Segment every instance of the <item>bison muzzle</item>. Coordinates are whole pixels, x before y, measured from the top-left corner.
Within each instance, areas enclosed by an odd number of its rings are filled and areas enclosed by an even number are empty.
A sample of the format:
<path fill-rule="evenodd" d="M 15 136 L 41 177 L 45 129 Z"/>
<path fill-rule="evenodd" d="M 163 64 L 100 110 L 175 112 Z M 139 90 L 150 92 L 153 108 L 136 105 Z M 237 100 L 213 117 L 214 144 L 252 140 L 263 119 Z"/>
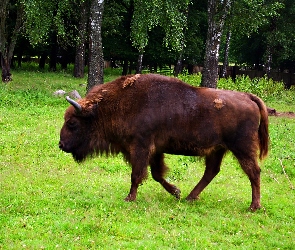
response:
<path fill-rule="evenodd" d="M 167 182 L 164 178 L 165 174 L 168 169 L 164 161 L 164 153 L 171 154 L 204 157 L 206 167 L 202 178 L 188 196 L 186 200 L 195 200 L 203 190 L 219 172 L 222 159 L 227 151 L 231 151 L 238 160 L 242 168 L 249 178 L 252 189 L 252 201 L 249 209 L 254 211 L 261 207 L 260 200 L 260 168 L 258 164 L 258 151 L 260 160 L 267 155 L 269 141 L 267 108 L 261 99 L 252 94 L 232 91 L 193 87 L 177 79 L 153 74 L 123 76 L 111 82 L 93 87 L 85 98 L 75 101 L 67 97 L 67 101 L 72 105 L 65 111 L 64 124 L 60 133 L 59 147 L 64 151 L 72 154 L 76 161 L 81 162 L 87 158 L 99 154 L 104 154 L 108 155 L 122 153 L 127 161 L 132 166 L 131 183 L 131 189 L 125 200 L 132 201 L 136 199 L 138 187 L 147 176 L 147 167 L 150 166 L 153 179 L 161 184 L 168 192 L 180 199 L 180 190 L 175 186 Z"/>

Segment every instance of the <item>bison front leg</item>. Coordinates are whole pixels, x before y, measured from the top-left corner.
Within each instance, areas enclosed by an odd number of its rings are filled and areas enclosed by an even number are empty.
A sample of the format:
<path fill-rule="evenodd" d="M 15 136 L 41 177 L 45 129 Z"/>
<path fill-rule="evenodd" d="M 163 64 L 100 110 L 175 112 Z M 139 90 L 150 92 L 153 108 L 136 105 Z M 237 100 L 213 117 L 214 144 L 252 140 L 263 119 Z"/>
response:
<path fill-rule="evenodd" d="M 219 151 L 215 151 L 210 154 L 211 155 L 206 156 L 206 161 L 205 159 L 206 166 L 205 171 L 203 176 L 199 182 L 191 192 L 186 199 L 190 201 L 198 199 L 199 194 L 203 191 L 203 190 L 212 180 L 215 176 L 219 173 L 220 169 L 221 162 L 226 151 L 227 150 L 221 149 Z"/>
<path fill-rule="evenodd" d="M 125 201 L 132 201 L 136 200 L 137 192 L 138 187 L 147 176 L 148 156 L 150 154 L 143 149 L 135 149 L 131 152 L 130 157 L 130 162 L 132 166 L 131 181 L 131 186 L 130 191 L 126 198 L 125 197 Z"/>
<path fill-rule="evenodd" d="M 180 199 L 180 195 L 181 191 L 174 185 L 172 185 L 165 180 L 164 177 L 164 176 L 168 169 L 164 162 L 164 154 L 157 154 L 153 157 L 151 157 L 150 162 L 152 176 L 154 180 L 158 182 L 170 193 L 178 199 Z"/>
<path fill-rule="evenodd" d="M 132 166 L 131 182 L 131 186 L 130 191 L 126 198 L 125 197 L 125 201 L 132 201 L 136 200 L 137 192 L 138 187 L 146 177 L 147 175 L 147 170 L 146 172 L 147 166 L 143 169 L 139 170 L 137 166 L 134 167 Z"/>

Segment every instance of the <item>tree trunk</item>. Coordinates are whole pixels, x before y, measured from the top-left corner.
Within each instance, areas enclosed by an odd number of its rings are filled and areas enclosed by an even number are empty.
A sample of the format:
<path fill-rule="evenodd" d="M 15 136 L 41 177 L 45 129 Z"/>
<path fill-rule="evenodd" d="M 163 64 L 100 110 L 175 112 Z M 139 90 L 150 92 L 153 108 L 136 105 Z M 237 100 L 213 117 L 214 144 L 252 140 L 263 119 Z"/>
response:
<path fill-rule="evenodd" d="M 68 59 L 68 53 L 66 49 L 62 48 L 61 47 L 60 53 L 61 51 L 61 61 L 60 59 L 61 68 L 62 70 L 66 70 L 67 69 Z"/>
<path fill-rule="evenodd" d="M 181 71 L 182 69 L 182 54 L 181 54 L 178 59 L 176 65 L 174 69 L 174 76 L 177 77 Z"/>
<path fill-rule="evenodd" d="M 22 28 L 24 11 L 23 6 L 21 3 L 17 5 L 17 9 L 16 16 L 15 25 L 10 37 L 6 37 L 9 32 L 7 32 L 6 21 L 7 16 L 8 18 L 8 13 L 10 10 L 8 5 L 9 1 L 2 1 L 1 5 L 0 16 L 0 54 L 1 60 L 2 76 L 2 80 L 3 82 L 7 82 L 11 80 L 11 76 L 10 69 L 12 59 L 14 50 L 16 44 L 17 38 Z"/>
<path fill-rule="evenodd" d="M 153 73 L 157 73 L 158 65 L 156 62 L 154 62 L 153 67 Z"/>
<path fill-rule="evenodd" d="M 227 75 L 228 59 L 229 53 L 230 43 L 231 35 L 231 31 L 228 31 L 227 33 L 225 46 L 224 55 L 224 59 L 222 72 L 222 76 L 224 79 Z"/>
<path fill-rule="evenodd" d="M 87 24 L 88 16 L 87 5 L 87 1 L 83 1 L 81 5 L 81 11 L 79 25 L 78 38 L 78 42 L 76 46 L 75 62 L 74 69 L 74 77 L 81 78 L 85 77 L 84 76 L 85 60 L 85 44 L 86 40 Z"/>
<path fill-rule="evenodd" d="M 141 74 L 142 72 L 142 66 L 143 56 L 143 52 L 139 52 L 141 53 L 139 54 L 137 63 L 136 74 Z"/>
<path fill-rule="evenodd" d="M 189 63 L 187 66 L 188 74 L 193 74 L 194 66 L 194 65 Z"/>
<path fill-rule="evenodd" d="M 134 69 L 134 62 L 133 61 L 129 61 L 128 74 L 132 74 L 132 70 Z"/>
<path fill-rule="evenodd" d="M 205 54 L 204 67 L 202 74 L 201 86 L 206 87 L 215 88 L 217 87 L 218 75 L 218 69 L 219 51 L 221 32 L 220 28 L 218 24 L 212 24 L 212 23 L 208 25 L 211 26 L 208 31 L 207 35 L 206 46 Z"/>
<path fill-rule="evenodd" d="M 58 51 L 57 36 L 57 32 L 54 30 L 53 29 L 51 36 L 50 52 L 49 67 L 50 71 L 54 71 L 55 72 L 57 68 L 56 66 L 57 64 L 57 55 Z"/>
<path fill-rule="evenodd" d="M 75 58 L 74 71 L 74 77 L 78 78 L 82 78 L 84 77 L 85 59 L 85 43 L 80 43 L 76 48 Z"/>
<path fill-rule="evenodd" d="M 7 56 L 3 56 L 1 52 L 1 59 L 2 75 L 2 80 L 3 82 L 7 82 L 11 81 L 11 77 L 10 68 L 11 61 Z"/>
<path fill-rule="evenodd" d="M 174 76 L 176 77 L 182 72 L 183 66 L 183 62 L 182 62 L 184 50 L 185 45 L 185 41 L 183 39 L 181 42 L 181 48 L 179 52 L 180 52 L 176 65 L 174 69 Z M 184 13 L 187 21 L 188 18 L 189 8 L 187 5 L 187 8 L 185 12 Z"/>
<path fill-rule="evenodd" d="M 218 79 L 218 70 L 219 52 L 221 37 L 226 16 L 228 12 L 231 5 L 231 0 L 225 0 L 221 3 L 217 0 L 208 0 L 208 26 L 205 55 L 204 68 L 202 74 L 201 86 L 205 87 L 216 88 Z M 220 11 L 216 10 L 220 9 Z"/>
<path fill-rule="evenodd" d="M 266 55 L 267 53 L 266 58 L 266 75 L 268 79 L 270 78 L 270 74 L 272 61 L 272 49 L 270 44 L 267 44 Z"/>
<path fill-rule="evenodd" d="M 127 75 L 128 71 L 128 61 L 126 58 L 123 62 L 122 76 L 123 75 Z"/>
<path fill-rule="evenodd" d="M 92 0 L 91 4 L 90 13 L 90 26 L 89 49 L 89 68 L 88 77 L 87 92 L 94 86 L 98 84 L 103 84 L 103 76 L 104 64 L 102 44 L 101 27 L 103 10 L 103 6 L 104 0 Z"/>
<path fill-rule="evenodd" d="M 22 51 L 20 51 L 17 55 L 17 67 L 20 68 L 21 68 L 22 60 Z"/>
<path fill-rule="evenodd" d="M 40 69 L 44 69 L 45 67 L 45 65 L 47 57 L 47 53 L 45 52 L 44 51 L 41 55 L 39 62 L 39 67 Z"/>
<path fill-rule="evenodd" d="M 277 18 L 275 17 L 274 16 L 271 20 L 268 35 L 267 33 L 267 38 L 266 40 L 267 44 L 265 58 L 266 56 L 265 63 L 265 67 L 266 75 L 269 80 L 270 77 L 271 70 L 272 64 L 272 59 L 274 51 L 274 49 L 273 45 L 276 44 L 276 39 L 277 22 Z"/>

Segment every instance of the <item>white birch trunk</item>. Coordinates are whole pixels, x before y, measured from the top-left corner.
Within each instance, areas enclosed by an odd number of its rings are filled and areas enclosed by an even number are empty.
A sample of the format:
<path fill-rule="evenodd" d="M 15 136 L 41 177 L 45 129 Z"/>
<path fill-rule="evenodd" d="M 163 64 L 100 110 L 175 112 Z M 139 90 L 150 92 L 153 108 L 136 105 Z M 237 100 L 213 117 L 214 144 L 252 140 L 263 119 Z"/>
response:
<path fill-rule="evenodd" d="M 222 73 L 222 77 L 226 77 L 227 75 L 228 60 L 229 54 L 230 43 L 231 35 L 231 31 L 228 31 L 226 38 L 226 41 L 224 53 L 224 59 Z"/>
<path fill-rule="evenodd" d="M 205 53 L 204 68 L 202 73 L 202 77 L 201 86 L 206 87 L 215 88 L 217 87 L 218 75 L 219 47 L 220 48 L 221 37 L 225 20 L 231 5 L 231 0 L 226 0 L 222 1 L 216 0 L 208 0 L 208 28 Z"/>
<path fill-rule="evenodd" d="M 142 68 L 143 56 L 143 52 L 140 52 L 139 56 L 138 54 L 138 58 L 137 65 L 136 74 L 141 74 L 142 72 Z"/>
<path fill-rule="evenodd" d="M 103 49 L 102 44 L 101 27 L 103 11 L 103 7 L 104 1 L 102 0 L 92 0 L 90 10 L 90 23 L 89 46 L 89 68 L 88 77 L 87 92 L 95 85 L 103 83 L 103 72 L 104 68 Z"/>

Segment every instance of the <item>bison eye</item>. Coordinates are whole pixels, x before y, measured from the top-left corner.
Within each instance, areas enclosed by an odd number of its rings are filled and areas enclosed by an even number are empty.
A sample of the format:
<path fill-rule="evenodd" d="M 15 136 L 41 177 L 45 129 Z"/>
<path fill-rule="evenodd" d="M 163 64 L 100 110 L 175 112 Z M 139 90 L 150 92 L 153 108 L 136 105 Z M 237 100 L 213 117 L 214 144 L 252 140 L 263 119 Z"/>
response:
<path fill-rule="evenodd" d="M 68 128 L 73 130 L 77 128 L 78 126 L 77 122 L 73 121 L 69 121 L 68 120 L 67 125 Z"/>

